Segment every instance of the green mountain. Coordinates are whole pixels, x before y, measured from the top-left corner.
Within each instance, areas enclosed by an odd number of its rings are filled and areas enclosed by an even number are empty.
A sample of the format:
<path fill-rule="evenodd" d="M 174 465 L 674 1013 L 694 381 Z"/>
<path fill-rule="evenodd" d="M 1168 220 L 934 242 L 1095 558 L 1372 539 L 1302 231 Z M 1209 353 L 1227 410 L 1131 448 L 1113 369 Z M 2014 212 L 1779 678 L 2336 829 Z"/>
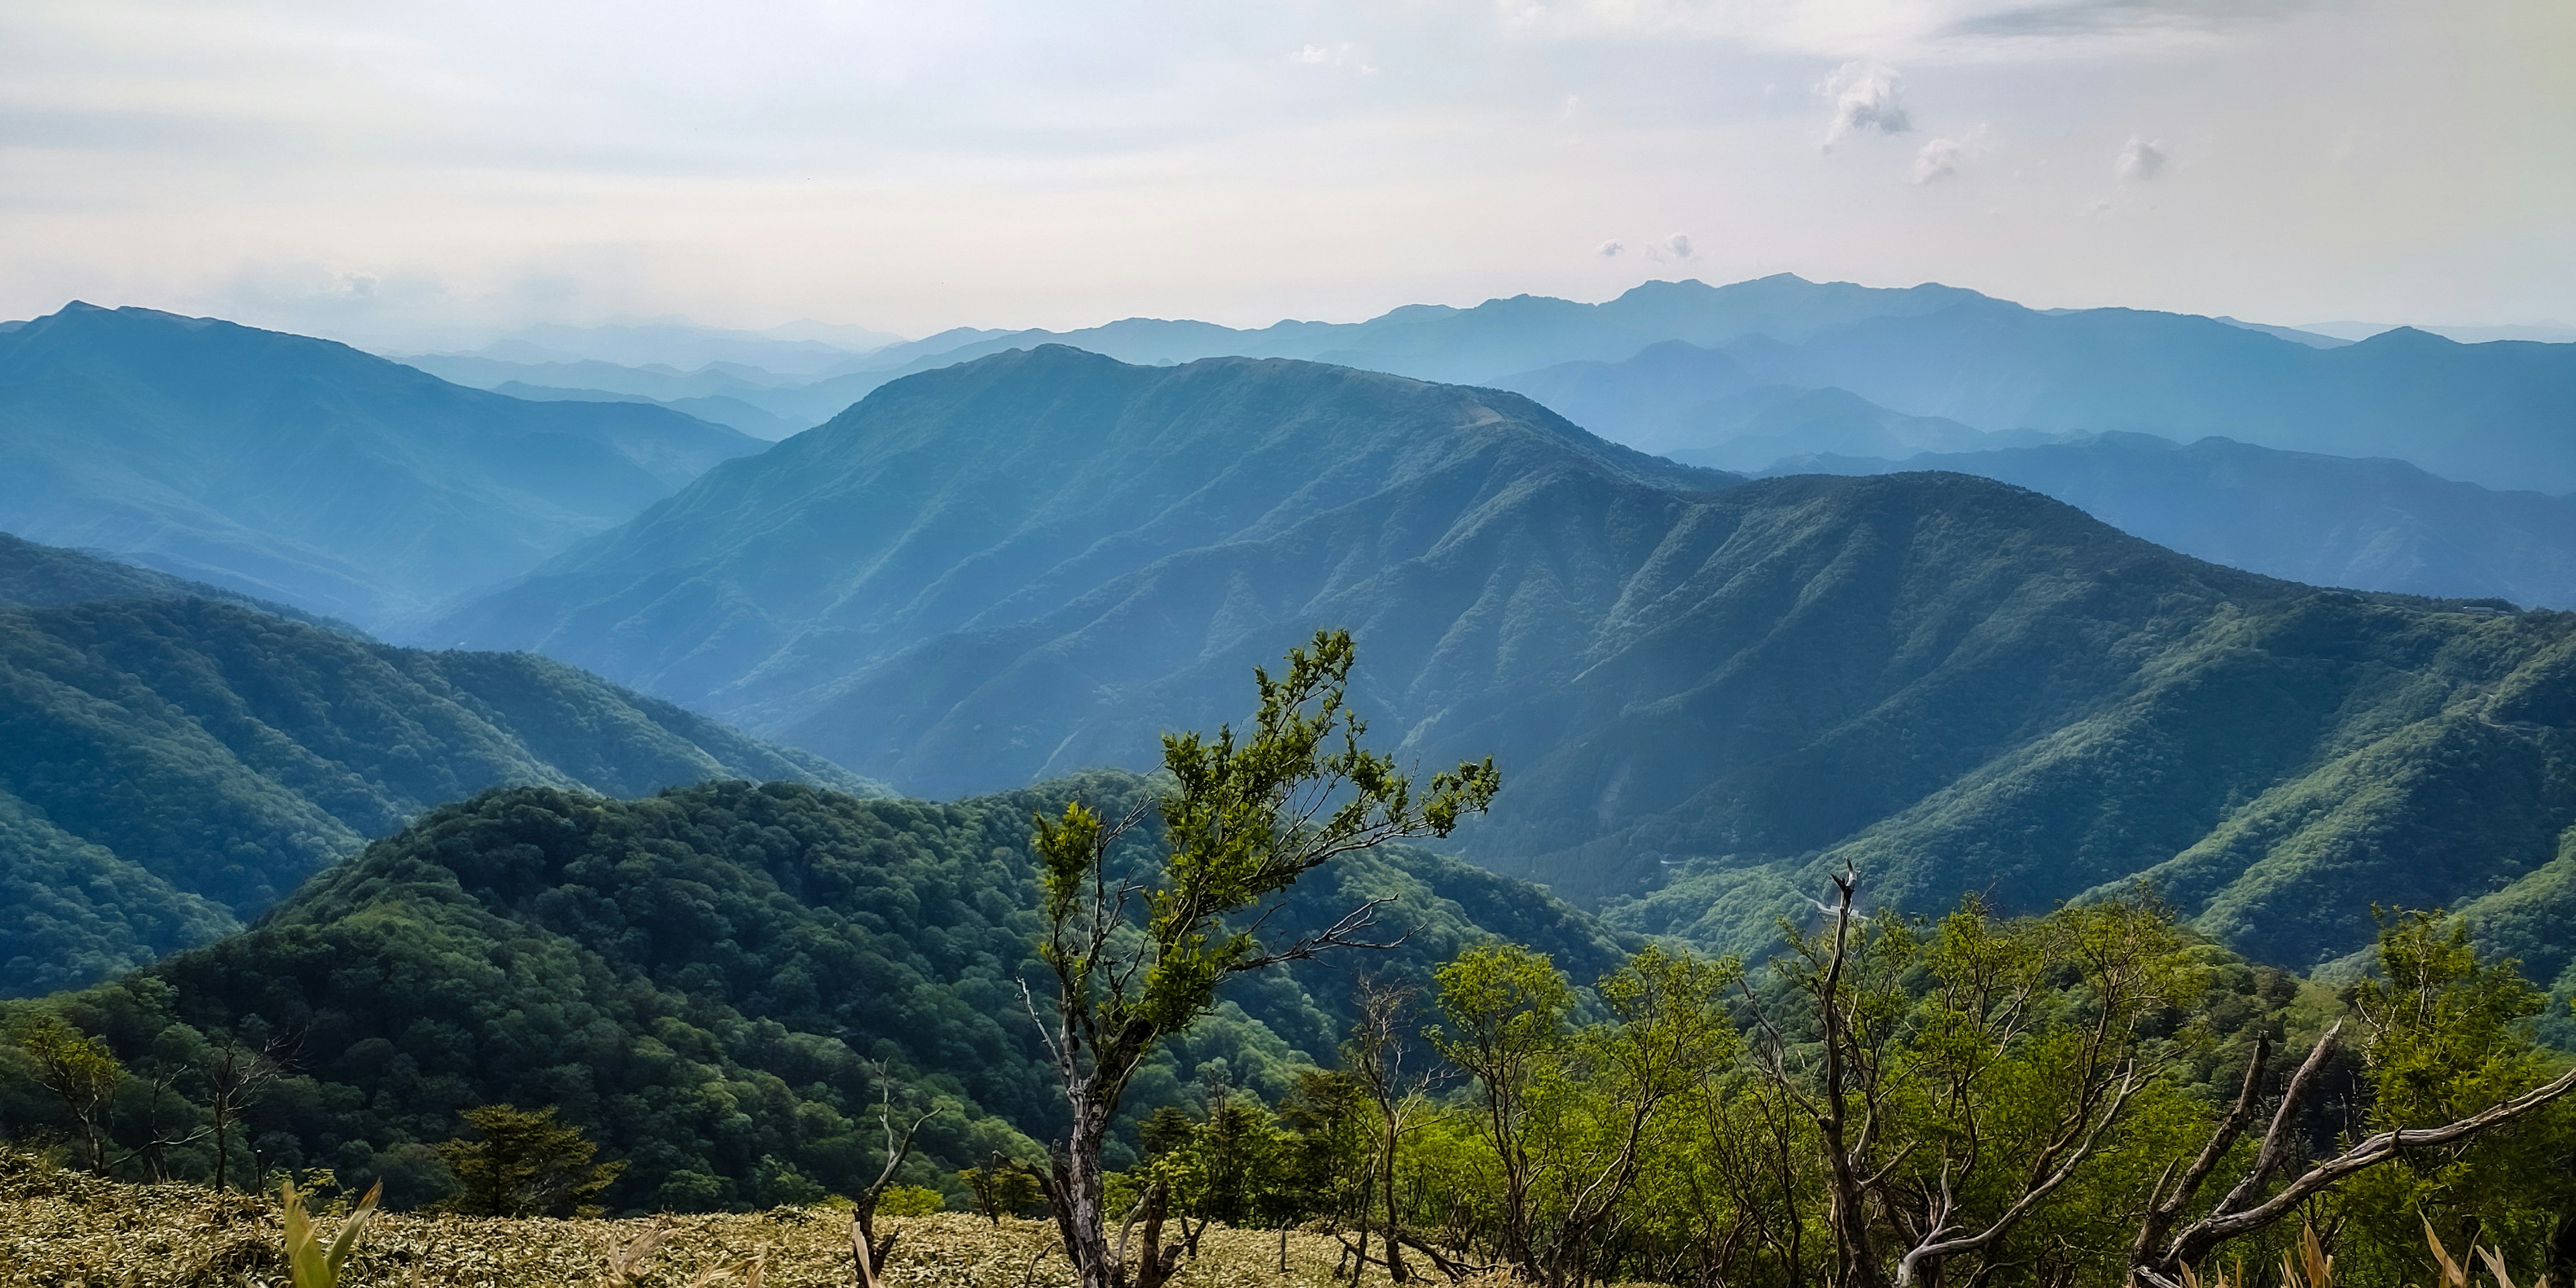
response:
<path fill-rule="evenodd" d="M 722 460 L 759 450 L 757 439 L 659 407 L 581 402 L 535 403 L 474 390 L 329 342 L 137 309 L 108 310 L 78 303 L 0 334 L 0 527 L 38 541 L 98 550 L 373 628 L 416 615 L 454 594 L 511 577 L 578 540 L 624 520 Z"/>
<path fill-rule="evenodd" d="M 2232 948 L 2302 968 L 2367 943 L 2373 903 L 2440 905 L 2481 896 L 2551 862 L 2576 813 L 2566 667 L 2576 617 L 2314 589 L 2203 563 L 2138 540 L 2039 494 L 1958 473 L 1739 481 L 1625 453 L 1512 396 L 1310 364 L 1228 359 L 1149 369 L 1051 347 L 909 378 L 763 457 L 728 464 L 632 523 L 460 614 L 445 630 L 492 646 L 541 648 L 931 796 L 1003 788 L 1091 765 L 1150 765 L 1158 730 L 1223 721 L 1238 676 L 1322 624 L 1350 627 L 1363 646 L 1355 690 L 1386 736 L 1429 764 L 1493 752 L 1507 784 L 1493 814 L 1459 838 L 1478 861 L 1602 904 L 1619 924 L 1753 948 L 1815 887 L 1817 865 L 1859 859 L 1882 898 L 1932 908 L 1975 890 L 2024 909 L 2149 876 Z"/>
<path fill-rule="evenodd" d="M 2052 444 L 1970 451 L 1934 450 L 1870 460 L 1866 451 L 1793 457 L 1770 464 L 1767 473 L 1875 473 L 1931 469 L 1953 470 L 2013 483 L 2073 504 L 2126 531 L 2196 557 L 2313 584 L 2431 595 L 2495 598 L 2525 605 L 2576 608 L 2576 498 L 2492 489 L 2438 478 L 2402 461 L 2290 452 L 2215 437 L 2184 445 L 2145 434 L 2108 433 Z M 1738 451 L 1738 460 L 1765 454 L 1758 449 Z"/>
<path fill-rule="evenodd" d="M 430 807 L 500 783 L 527 783 L 629 794 L 716 777 L 788 779 L 866 792 L 871 786 L 813 756 L 766 745 L 684 711 L 536 656 L 415 652 L 220 600 L 172 596 L 161 575 L 13 540 L 1 543 L 0 653 L 0 915 L 0 996 L 85 982 L 221 934 L 266 908 L 312 873 Z"/>
<path fill-rule="evenodd" d="M 434 1194 L 439 1172 L 423 1146 L 458 1134 L 457 1110 L 494 1101 L 557 1106 L 630 1166 L 605 1200 L 616 1208 L 658 1210 L 773 1204 L 862 1189 L 882 1159 L 873 1111 L 885 1085 L 869 1061 L 920 1100 L 946 1103 L 908 1180 L 932 1184 L 1024 1136 L 1048 1140 L 1060 1109 L 1019 986 L 1038 971 L 1029 818 L 1074 796 L 1119 813 L 1150 784 L 1131 775 L 1098 774 L 950 804 L 854 797 L 792 784 L 715 783 L 624 802 L 545 788 L 504 789 L 438 810 L 317 877 L 249 930 L 55 1005 L 137 1057 L 186 1024 L 201 1032 L 292 1036 L 298 1073 L 250 1124 L 270 1166 L 332 1166 L 345 1183 L 383 1176 L 397 1204 Z M 1584 981 L 1613 965 L 1619 946 L 1581 915 L 1524 885 L 1400 846 L 1343 860 L 1301 883 L 1275 929 L 1318 928 L 1358 904 L 1383 897 L 1382 925 L 1406 937 L 1394 950 L 1296 965 L 1247 982 L 1138 1080 L 1137 1115 L 1222 1068 L 1231 1084 L 1286 1094 L 1296 1065 L 1328 1062 L 1347 1023 L 1353 968 L 1416 980 L 1465 945 L 1497 934 L 1546 949 Z M 0 1070 L 0 1116 L 44 1122 L 44 1102 Z"/>

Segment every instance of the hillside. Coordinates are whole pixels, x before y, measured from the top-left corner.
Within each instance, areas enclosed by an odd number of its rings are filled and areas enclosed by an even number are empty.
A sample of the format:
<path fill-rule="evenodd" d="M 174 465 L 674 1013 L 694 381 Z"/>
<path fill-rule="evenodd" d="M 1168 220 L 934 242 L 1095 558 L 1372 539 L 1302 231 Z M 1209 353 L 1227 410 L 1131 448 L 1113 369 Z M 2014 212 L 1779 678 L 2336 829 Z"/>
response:
<path fill-rule="evenodd" d="M 407 651 L 226 602 L 189 598 L 122 598 L 0 610 L 0 839 L 0 996 L 82 983 L 215 936 L 265 909 L 310 874 L 430 807 L 499 783 L 533 783 L 631 794 L 712 777 L 782 778 L 866 791 L 869 786 L 815 757 L 762 744 L 708 720 L 535 656 Z"/>
<path fill-rule="evenodd" d="M 1494 753 L 1506 776 L 1493 816 L 1460 836 L 1477 860 L 1605 905 L 1621 924 L 1758 948 L 1826 861 L 1864 857 L 1884 896 L 1923 908 L 1981 889 L 2025 910 L 2151 874 L 2230 947 L 2301 968 L 2366 944 L 2373 902 L 2428 905 L 2479 895 L 2550 861 L 2576 810 L 2558 694 L 2575 618 L 2318 590 L 2198 562 L 2133 538 L 2039 494 L 1953 473 L 1737 482 L 1632 456 L 1508 396 L 1306 364 L 1225 360 L 1146 369 L 1055 348 L 999 357 L 899 383 L 767 456 L 734 464 L 445 627 L 483 644 L 541 648 L 928 795 L 993 790 L 1094 764 L 1150 765 L 1158 730 L 1223 721 L 1237 676 L 1323 623 L 1350 627 L 1362 643 L 1355 698 L 1424 763 Z"/>
<path fill-rule="evenodd" d="M 494 1101 L 556 1105 L 630 1166 L 605 1201 L 619 1211 L 765 1206 L 855 1192 L 874 1176 L 877 1061 L 909 1094 L 948 1102 L 908 1180 L 954 1186 L 949 1172 L 1048 1131 L 1060 1108 L 1018 988 L 1036 965 L 1036 889 L 1027 851 L 1031 814 L 1077 796 L 1115 815 L 1147 785 L 1131 775 L 1095 775 L 955 804 L 859 798 L 792 784 L 715 783 L 622 802 L 539 787 L 497 791 L 439 810 L 315 879 L 248 931 L 161 962 L 140 976 L 51 1004 L 137 1056 L 182 1022 L 201 1032 L 293 1033 L 303 1074 L 256 1127 L 275 1166 L 333 1166 L 345 1184 L 383 1176 L 397 1205 L 434 1196 L 440 1173 L 421 1146 L 456 1134 L 456 1110 Z M 1549 950 L 1584 980 L 1615 962 L 1617 947 L 1580 915 L 1532 890 L 1454 861 L 1398 847 L 1345 860 L 1301 883 L 1277 928 L 1324 924 L 1369 898 L 1392 898 L 1382 922 L 1409 933 L 1398 948 L 1355 961 L 1308 963 L 1248 981 L 1139 1079 L 1136 1114 L 1213 1072 L 1274 1098 L 1293 1088 L 1293 1066 L 1329 1060 L 1347 1022 L 1352 967 L 1415 979 L 1468 943 L 1497 934 Z M 0 1086 L 11 1121 L 49 1121 L 31 1089 Z"/>
<path fill-rule="evenodd" d="M 1862 454 L 1796 457 L 1774 463 L 1769 472 L 1875 473 L 1930 469 L 1952 470 L 2014 483 L 2070 503 L 2134 535 L 2204 559 L 2313 584 L 2429 595 L 2496 598 L 2522 605 L 2576 608 L 2576 500 L 2527 491 L 2499 491 L 2438 478 L 2400 460 L 2360 459 L 2284 451 L 2213 437 L 2186 446 L 2144 434 L 2110 433 L 2064 443 L 1979 451 L 1929 451 L 1896 459 L 1855 459 Z"/>
<path fill-rule="evenodd" d="M 662 408 L 609 403 L 535 403 L 464 388 L 330 342 L 138 309 L 108 310 L 77 304 L 0 334 L 0 528 L 46 543 L 100 549 L 182 575 L 374 628 L 419 613 L 447 596 L 519 573 L 575 541 L 622 521 L 722 460 L 758 450 L 757 439 Z"/>

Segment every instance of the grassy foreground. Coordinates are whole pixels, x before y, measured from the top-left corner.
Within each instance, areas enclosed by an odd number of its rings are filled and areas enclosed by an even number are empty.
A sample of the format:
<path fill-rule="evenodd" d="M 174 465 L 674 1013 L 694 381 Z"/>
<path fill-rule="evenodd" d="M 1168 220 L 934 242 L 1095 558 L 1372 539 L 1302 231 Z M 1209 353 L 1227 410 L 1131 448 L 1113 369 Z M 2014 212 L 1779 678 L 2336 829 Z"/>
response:
<path fill-rule="evenodd" d="M 610 1220 L 501 1220 L 406 1214 L 379 1215 L 349 1263 L 342 1282 L 350 1288 L 537 1288 L 626 1283 L 674 1288 L 756 1284 L 761 1288 L 848 1288 L 854 1281 L 846 1211 L 826 1206 L 761 1212 Z M 142 1186 L 103 1180 L 49 1166 L 22 1154 L 0 1153 L 0 1284 L 96 1288 L 284 1284 L 287 1278 L 277 1202 L 181 1184 Z M 963 1288 L 1059 1288 L 1070 1283 L 1070 1267 L 1044 1222 L 1005 1220 L 998 1228 L 971 1214 L 943 1213 L 896 1221 L 902 1232 L 885 1283 Z M 1292 1230 L 1287 1239 L 1289 1272 L 1279 1271 L 1280 1240 L 1276 1231 L 1211 1229 L 1178 1283 L 1203 1288 L 1319 1288 L 1330 1283 L 1339 1248 L 1330 1235 Z M 670 1231 L 630 1280 L 611 1278 L 611 1256 L 659 1226 Z"/>

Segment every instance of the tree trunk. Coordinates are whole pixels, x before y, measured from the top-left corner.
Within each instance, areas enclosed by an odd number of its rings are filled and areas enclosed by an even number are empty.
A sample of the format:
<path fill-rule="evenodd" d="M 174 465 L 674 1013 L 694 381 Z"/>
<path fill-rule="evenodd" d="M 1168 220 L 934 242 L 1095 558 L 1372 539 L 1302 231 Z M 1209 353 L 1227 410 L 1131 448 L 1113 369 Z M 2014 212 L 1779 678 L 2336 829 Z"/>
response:
<path fill-rule="evenodd" d="M 1075 1269 L 1077 1288 L 1128 1288 L 1105 1229 L 1104 1180 L 1099 1161 L 1109 1124 L 1092 1086 L 1069 1087 L 1072 1128 L 1067 1148 L 1052 1159 L 1048 1171 L 1037 1178 Z"/>
<path fill-rule="evenodd" d="M 1382 1157 L 1381 1178 L 1386 1219 L 1384 1235 L 1386 1261 L 1392 1281 L 1398 1284 L 1408 1283 L 1413 1277 L 1402 1257 L 1399 1245 L 1399 1209 L 1395 1183 L 1395 1163 L 1401 1134 L 1391 1109 L 1387 1116 L 1388 1130 Z"/>

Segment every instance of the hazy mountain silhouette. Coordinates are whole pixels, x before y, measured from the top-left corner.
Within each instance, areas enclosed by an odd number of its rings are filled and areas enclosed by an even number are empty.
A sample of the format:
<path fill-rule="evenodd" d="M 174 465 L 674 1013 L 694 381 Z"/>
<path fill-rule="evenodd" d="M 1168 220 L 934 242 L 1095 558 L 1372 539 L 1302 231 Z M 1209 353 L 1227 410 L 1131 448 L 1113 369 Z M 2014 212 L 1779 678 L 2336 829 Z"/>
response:
<path fill-rule="evenodd" d="M 2214 435 L 2281 449 L 2406 460 L 2439 476 L 2497 487 L 2576 492 L 2576 459 L 2566 428 L 2576 421 L 2576 345 L 2506 342 L 2465 345 L 2404 327 L 2341 347 L 2321 349 L 2205 318 L 2119 309 L 2045 314 L 1997 301 L 1979 299 L 1921 316 L 1870 318 L 1791 345 L 1741 347 L 1732 355 L 1765 381 L 1841 387 L 1902 413 L 1950 418 L 1984 430 L 2141 431 L 2187 441 Z"/>
<path fill-rule="evenodd" d="M 334 343 L 137 309 L 106 310 L 78 304 L 0 335 L 0 527 L 50 543 L 108 550 L 184 575 L 375 627 L 422 610 L 451 594 L 517 574 L 577 539 L 615 525 L 721 460 L 758 450 L 757 439 L 660 408 L 592 403 L 534 403 L 464 388 Z"/>
<path fill-rule="evenodd" d="M 2521 605 L 2576 609 L 2576 499 L 2442 480 L 2402 461 L 2287 452 L 2213 437 L 2185 446 L 2151 435 L 2111 433 L 2051 445 L 1973 452 L 1927 452 L 1895 460 L 1829 456 L 1792 457 L 1774 462 L 1767 472 L 1864 474 L 1927 469 L 1955 470 L 2014 483 L 2068 502 L 2121 529 L 2191 555 L 2275 576 L 2324 585 L 2453 597 L 2493 597 Z"/>

